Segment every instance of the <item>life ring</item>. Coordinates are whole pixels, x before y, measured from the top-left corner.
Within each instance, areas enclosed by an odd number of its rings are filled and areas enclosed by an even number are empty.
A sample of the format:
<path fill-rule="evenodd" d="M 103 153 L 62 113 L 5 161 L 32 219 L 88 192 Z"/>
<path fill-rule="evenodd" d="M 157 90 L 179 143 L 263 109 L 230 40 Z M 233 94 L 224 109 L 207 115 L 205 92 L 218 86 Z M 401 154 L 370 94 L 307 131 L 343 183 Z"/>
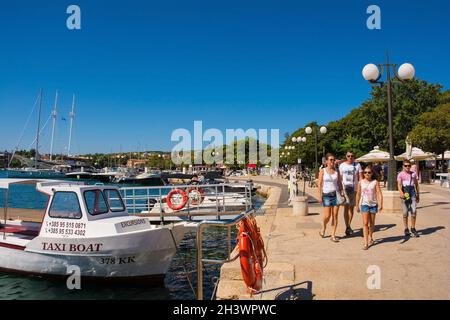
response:
<path fill-rule="evenodd" d="M 203 189 L 198 187 L 191 187 L 187 189 L 187 192 L 189 200 L 189 204 L 192 205 L 197 205 L 201 204 L 204 200 L 205 197 Z"/>
<path fill-rule="evenodd" d="M 244 218 L 241 222 L 238 237 L 238 244 L 242 276 L 251 296 L 254 292 L 258 292 L 262 289 L 263 283 L 263 271 L 267 263 L 267 256 L 264 248 L 264 244 L 258 227 L 254 218 Z"/>
<path fill-rule="evenodd" d="M 181 210 L 186 205 L 187 201 L 187 194 L 181 189 L 174 189 L 169 192 L 169 193 L 166 198 L 168 207 L 174 211 Z M 176 198 L 176 202 L 174 203 L 172 198 L 173 196 L 175 200 Z"/>

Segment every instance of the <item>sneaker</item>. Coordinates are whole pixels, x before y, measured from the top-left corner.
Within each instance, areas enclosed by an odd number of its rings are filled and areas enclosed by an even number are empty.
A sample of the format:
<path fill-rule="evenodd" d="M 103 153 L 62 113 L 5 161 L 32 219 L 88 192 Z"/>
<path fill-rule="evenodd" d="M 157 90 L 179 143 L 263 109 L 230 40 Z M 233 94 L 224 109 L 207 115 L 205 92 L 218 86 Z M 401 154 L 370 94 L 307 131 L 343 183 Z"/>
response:
<path fill-rule="evenodd" d="M 411 235 L 409 229 L 405 229 L 404 231 L 405 237 L 409 237 Z"/>
<path fill-rule="evenodd" d="M 411 228 L 411 230 L 412 236 L 418 238 L 419 236 L 419 235 L 416 229 L 415 228 Z"/>

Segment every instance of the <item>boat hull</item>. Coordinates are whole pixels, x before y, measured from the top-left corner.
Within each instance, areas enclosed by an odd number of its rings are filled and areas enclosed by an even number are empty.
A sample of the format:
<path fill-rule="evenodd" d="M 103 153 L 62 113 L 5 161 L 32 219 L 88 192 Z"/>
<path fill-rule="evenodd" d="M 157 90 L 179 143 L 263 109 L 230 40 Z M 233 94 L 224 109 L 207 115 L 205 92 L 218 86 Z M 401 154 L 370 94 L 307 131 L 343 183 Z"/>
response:
<path fill-rule="evenodd" d="M 89 239 L 60 239 L 56 242 L 50 239 L 37 237 L 31 241 L 29 246 L 23 247 L 0 244 L 0 269 L 27 274 L 55 277 L 69 277 L 76 269 L 83 279 L 106 281 L 116 281 L 121 282 L 126 281 L 147 280 L 153 282 L 160 282 L 164 277 L 177 250 L 174 240 L 178 244 L 184 236 L 184 226 L 176 226 L 172 229 L 173 239 L 168 228 L 164 228 L 138 233 L 125 237 L 99 238 Z M 95 248 L 93 252 L 69 251 L 70 248 L 86 249 L 90 247 Z M 105 248 L 95 251 L 96 248 Z M 68 250 L 62 253 L 61 249 Z"/>

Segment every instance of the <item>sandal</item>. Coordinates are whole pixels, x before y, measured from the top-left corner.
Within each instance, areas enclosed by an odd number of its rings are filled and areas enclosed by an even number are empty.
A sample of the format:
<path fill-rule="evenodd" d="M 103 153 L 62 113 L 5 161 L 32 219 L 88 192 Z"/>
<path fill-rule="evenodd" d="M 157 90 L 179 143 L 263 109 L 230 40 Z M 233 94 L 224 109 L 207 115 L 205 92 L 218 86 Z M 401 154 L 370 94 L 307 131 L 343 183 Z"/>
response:
<path fill-rule="evenodd" d="M 334 236 L 332 236 L 331 235 L 330 240 L 336 243 L 340 241 Z"/>
<path fill-rule="evenodd" d="M 370 246 L 374 245 L 374 241 L 372 238 L 369 242 L 369 246 Z"/>
<path fill-rule="evenodd" d="M 368 244 L 364 244 L 363 246 L 363 250 L 368 250 L 369 247 Z"/>
<path fill-rule="evenodd" d="M 319 232 L 319 236 L 320 234 L 321 238 L 325 238 L 325 234 L 324 231 L 323 233 L 321 229 Z"/>

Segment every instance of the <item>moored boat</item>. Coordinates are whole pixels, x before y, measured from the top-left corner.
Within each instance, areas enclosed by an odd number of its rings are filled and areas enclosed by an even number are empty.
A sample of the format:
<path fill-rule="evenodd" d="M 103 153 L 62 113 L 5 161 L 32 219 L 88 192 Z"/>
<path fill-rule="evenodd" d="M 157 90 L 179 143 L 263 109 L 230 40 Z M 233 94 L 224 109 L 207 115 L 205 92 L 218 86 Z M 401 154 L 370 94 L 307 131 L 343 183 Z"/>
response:
<path fill-rule="evenodd" d="M 68 277 L 70 266 L 78 266 L 83 279 L 111 280 L 149 282 L 161 283 L 179 244 L 183 238 L 186 228 L 185 222 L 166 226 L 154 226 L 146 217 L 134 217 L 129 215 L 117 188 L 110 186 L 89 186 L 79 182 L 71 182 L 51 181 L 45 182 L 33 180 L 0 179 L 0 188 L 8 189 L 11 184 L 37 183 L 36 190 L 50 197 L 42 221 L 36 222 L 7 219 L 7 208 L 5 208 L 5 216 L 0 227 L 0 270 L 45 276 L 59 276 Z"/>

